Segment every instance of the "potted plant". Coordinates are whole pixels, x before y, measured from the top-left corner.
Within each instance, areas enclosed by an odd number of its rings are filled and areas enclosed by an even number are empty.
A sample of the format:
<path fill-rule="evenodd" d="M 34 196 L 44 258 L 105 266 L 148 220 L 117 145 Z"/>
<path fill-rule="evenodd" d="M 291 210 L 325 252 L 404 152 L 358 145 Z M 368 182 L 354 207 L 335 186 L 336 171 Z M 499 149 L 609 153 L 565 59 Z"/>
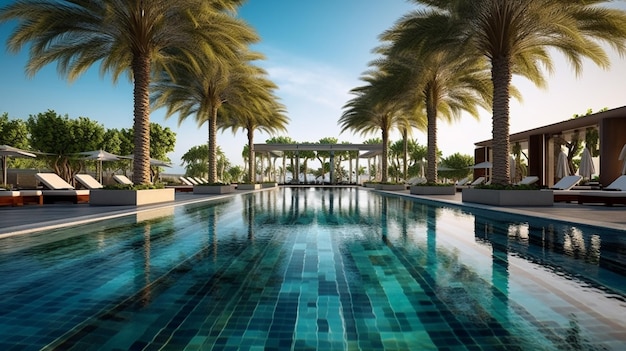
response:
<path fill-rule="evenodd" d="M 137 206 L 151 204 L 174 201 L 175 199 L 175 189 L 171 188 L 165 188 L 163 184 L 130 185 L 122 184 L 116 184 L 114 185 L 109 185 L 100 189 L 89 190 L 89 201 L 90 205 L 114 205 L 118 206 L 125 205 Z"/>

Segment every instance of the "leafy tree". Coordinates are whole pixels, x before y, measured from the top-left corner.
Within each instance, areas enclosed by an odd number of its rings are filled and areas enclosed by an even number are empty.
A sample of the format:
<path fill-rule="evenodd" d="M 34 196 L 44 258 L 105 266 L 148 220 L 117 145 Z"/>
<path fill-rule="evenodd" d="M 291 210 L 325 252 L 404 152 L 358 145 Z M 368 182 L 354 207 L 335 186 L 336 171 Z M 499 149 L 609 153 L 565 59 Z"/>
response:
<path fill-rule="evenodd" d="M 465 56 L 486 57 L 490 64 L 493 96 L 492 108 L 493 120 L 493 184 L 509 185 L 509 103 L 511 95 L 511 83 L 513 74 L 521 75 L 540 87 L 546 86 L 541 67 L 550 72 L 554 69 L 548 49 L 553 48 L 562 53 L 572 65 L 578 75 L 582 69 L 584 57 L 604 68 L 609 67 L 609 60 L 600 42 L 607 43 L 622 55 L 626 53 L 626 12 L 598 6 L 606 1 L 598 0 L 585 1 L 553 0 L 412 0 L 416 3 L 434 7 L 436 14 L 420 37 L 413 38 L 414 47 L 436 48 L 453 52 L 464 43 L 470 43 Z"/>
<path fill-rule="evenodd" d="M 84 167 L 84 160 L 77 160 L 76 153 L 100 149 L 104 141 L 105 128 L 97 122 L 85 117 L 80 117 L 76 119 L 70 119 L 67 115 L 61 116 L 51 110 L 28 117 L 27 123 L 31 136 L 31 145 L 34 149 L 51 154 L 42 156 L 46 160 L 49 167 L 62 178 L 73 184 L 73 176 L 81 171 Z"/>
<path fill-rule="evenodd" d="M 224 50 L 233 47 L 225 44 L 238 37 L 231 36 L 233 17 L 224 10 L 234 11 L 244 0 L 174 0 L 61 0 L 53 1 L 25 0 L 14 2 L 0 9 L 0 22 L 17 20 L 18 24 L 8 40 L 9 51 L 18 52 L 25 44 L 30 46 L 27 74 L 31 76 L 44 66 L 56 61 L 59 73 L 72 81 L 94 64 L 99 63 L 101 73 L 111 73 L 115 82 L 124 71 L 128 73 L 134 85 L 134 164 L 133 181 L 137 184 L 150 183 L 150 152 L 149 87 L 153 72 L 161 72 L 174 62 L 197 62 L 196 56 L 200 53 L 210 53 L 214 62 L 227 61 L 236 56 L 235 51 Z"/>
<path fill-rule="evenodd" d="M 185 175 L 188 176 L 201 177 L 205 177 L 208 172 L 208 144 L 194 146 L 181 156 L 181 166 L 185 167 L 186 170 Z"/>
<path fill-rule="evenodd" d="M 0 145 L 7 145 L 18 148 L 25 149 L 29 149 L 28 136 L 28 129 L 24 120 L 20 119 L 9 119 L 8 113 L 4 112 L 0 117 Z"/>
<path fill-rule="evenodd" d="M 233 166 L 228 169 L 227 173 L 229 174 L 231 183 L 232 182 L 239 183 L 241 180 L 244 174 L 245 173 L 243 168 L 239 166 Z"/>
<path fill-rule="evenodd" d="M 474 164 L 474 160 L 473 156 L 460 154 L 461 153 L 455 153 L 442 159 L 442 164 L 449 168 L 454 169 L 450 171 L 440 171 L 441 175 L 451 179 L 458 180 L 470 176 L 472 171 L 469 167 Z"/>

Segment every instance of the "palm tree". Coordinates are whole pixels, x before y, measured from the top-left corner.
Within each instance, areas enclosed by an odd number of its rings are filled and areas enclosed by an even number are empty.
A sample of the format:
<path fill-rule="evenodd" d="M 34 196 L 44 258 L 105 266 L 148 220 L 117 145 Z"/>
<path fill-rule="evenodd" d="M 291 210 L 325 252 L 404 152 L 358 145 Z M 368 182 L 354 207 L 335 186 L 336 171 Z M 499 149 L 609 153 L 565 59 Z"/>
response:
<path fill-rule="evenodd" d="M 416 36 L 415 26 L 410 25 L 420 17 L 410 16 L 397 23 L 394 27 L 380 37 L 384 40 L 391 41 L 391 46 L 379 49 L 382 53 L 386 54 L 385 58 L 375 63 L 390 73 L 384 83 L 387 87 L 383 88 L 391 98 L 402 99 L 407 105 L 407 109 L 421 111 L 425 106 L 427 125 L 427 159 L 428 165 L 426 178 L 429 183 L 437 183 L 437 120 L 441 118 L 448 122 L 459 119 L 463 110 L 478 119 L 478 105 L 488 110 L 490 100 L 489 75 L 485 61 L 467 57 L 451 51 L 425 50 L 416 54 L 400 46 L 404 41 L 402 36 Z"/>
<path fill-rule="evenodd" d="M 513 74 L 521 75 L 541 87 L 546 84 L 541 66 L 549 72 L 553 71 L 553 63 L 548 49 L 553 48 L 565 55 L 577 74 L 581 74 L 584 58 L 588 58 L 602 68 L 607 68 L 610 62 L 600 42 L 607 43 L 622 55 L 626 53 L 626 12 L 619 10 L 606 8 L 599 5 L 608 1 L 595 0 L 412 0 L 418 4 L 432 5 L 438 14 L 431 17 L 428 27 L 423 27 L 422 36 L 414 38 L 412 46 L 417 49 L 438 47 L 450 50 L 464 44 L 468 44 L 467 56 L 486 57 L 491 66 L 493 129 L 493 184 L 509 184 L 509 118 L 510 89 Z"/>
<path fill-rule="evenodd" d="M 127 72 L 134 84 L 134 143 L 133 182 L 143 184 L 150 182 L 149 128 L 150 124 L 149 87 L 153 72 L 167 70 L 169 65 L 180 60 L 193 63 L 198 52 L 210 53 L 214 60 L 227 60 L 234 56 L 234 52 L 226 50 L 230 46 L 224 44 L 240 39 L 236 36 L 229 36 L 232 22 L 237 22 L 228 11 L 235 11 L 245 0 L 182 0 L 178 1 L 162 0 L 58 0 L 53 2 L 34 0 L 24 0 L 10 4 L 0 10 L 0 22 L 17 20 L 18 24 L 8 40 L 8 49 L 17 53 L 25 45 L 30 44 L 29 58 L 26 69 L 28 75 L 32 76 L 44 66 L 56 61 L 59 73 L 73 81 L 90 67 L 99 61 L 101 74 L 111 73 L 115 83 L 121 74 Z"/>
<path fill-rule="evenodd" d="M 234 135 L 241 128 L 246 130 L 248 145 L 248 154 L 246 158 L 248 162 L 248 182 L 254 182 L 255 169 L 254 134 L 255 130 L 260 130 L 270 133 L 286 130 L 289 119 L 284 113 L 285 109 L 273 92 L 277 87 L 273 82 L 265 78 L 266 72 L 260 68 L 252 66 L 242 72 L 242 78 L 233 81 L 241 87 L 232 87 L 233 93 L 221 114 L 220 129 L 231 129 Z"/>
<path fill-rule="evenodd" d="M 379 70 L 369 70 L 361 79 L 369 84 L 352 89 L 350 93 L 357 95 L 344 105 L 344 111 L 338 122 L 341 127 L 341 132 L 345 131 L 349 129 L 360 132 L 364 135 L 380 130 L 383 145 L 381 171 L 381 181 L 386 183 L 388 175 L 388 160 L 389 134 L 392 129 L 398 126 L 405 126 L 407 119 L 403 109 L 403 102 L 398 99 L 390 99 L 385 95 L 381 94 L 378 82 L 386 78 L 386 73 Z"/>
<path fill-rule="evenodd" d="M 178 113 L 178 121 L 180 125 L 189 115 L 194 115 L 199 126 L 207 122 L 208 130 L 208 183 L 217 183 L 217 143 L 216 139 L 219 111 L 225 103 L 229 102 L 231 98 L 235 100 L 245 92 L 241 91 L 246 85 L 240 81 L 248 82 L 248 73 L 255 73 L 250 62 L 262 58 L 260 54 L 251 52 L 247 50 L 241 50 L 236 58 L 228 62 L 221 62 L 216 65 L 209 56 L 201 57 L 196 67 L 186 64 L 174 65 L 170 71 L 163 74 L 153 85 L 154 92 L 151 97 L 155 107 L 166 107 L 166 118 Z M 239 43 L 251 38 L 251 29 L 241 22 L 241 25 L 234 28 L 242 32 Z"/>

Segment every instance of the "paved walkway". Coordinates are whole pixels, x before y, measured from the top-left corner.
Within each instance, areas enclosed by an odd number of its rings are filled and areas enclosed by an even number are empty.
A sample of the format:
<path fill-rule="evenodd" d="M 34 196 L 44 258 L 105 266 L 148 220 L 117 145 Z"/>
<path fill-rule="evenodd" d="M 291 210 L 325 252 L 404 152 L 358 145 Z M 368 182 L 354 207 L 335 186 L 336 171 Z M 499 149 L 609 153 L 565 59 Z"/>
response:
<path fill-rule="evenodd" d="M 151 211 L 155 209 L 176 206 L 181 204 L 206 201 L 227 196 L 249 192 L 250 191 L 237 191 L 231 194 L 223 195 L 195 195 L 191 193 L 176 193 L 176 199 L 174 203 L 135 207 L 136 206 L 91 206 L 87 204 L 47 204 L 42 206 L 30 205 L 19 207 L 0 206 L 0 237 L 33 231 L 43 228 L 50 228 L 66 226 L 70 223 L 85 222 L 121 216 L 138 212 Z M 552 206 L 546 207 L 497 207 L 466 203 L 462 203 L 460 192 L 455 195 L 423 196 L 412 195 L 407 191 L 391 193 L 431 200 L 450 205 L 484 209 L 557 220 L 622 230 L 626 231 L 626 206 L 583 205 L 567 203 L 556 203 Z"/>

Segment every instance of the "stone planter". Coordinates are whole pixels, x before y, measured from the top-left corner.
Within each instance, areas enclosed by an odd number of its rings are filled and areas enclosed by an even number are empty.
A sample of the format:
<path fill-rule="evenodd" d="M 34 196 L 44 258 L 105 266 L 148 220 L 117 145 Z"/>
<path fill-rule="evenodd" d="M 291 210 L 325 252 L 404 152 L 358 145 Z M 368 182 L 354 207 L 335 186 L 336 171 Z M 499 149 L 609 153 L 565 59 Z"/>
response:
<path fill-rule="evenodd" d="M 381 185 L 377 183 L 368 182 L 364 182 L 366 183 L 363 183 L 363 186 L 367 188 L 376 188 L 377 185 Z"/>
<path fill-rule="evenodd" d="M 375 189 L 378 190 L 393 191 L 397 191 L 406 190 L 406 185 L 404 184 L 376 184 L 376 185 Z"/>
<path fill-rule="evenodd" d="M 265 182 L 261 184 L 262 188 L 270 188 L 277 187 L 278 185 L 278 183 L 274 182 Z"/>
<path fill-rule="evenodd" d="M 456 195 L 456 188 L 454 185 L 448 186 L 434 186 L 418 185 L 414 185 L 410 187 L 410 193 L 417 195 Z"/>
<path fill-rule="evenodd" d="M 230 193 L 234 191 L 234 188 L 230 185 L 195 185 L 193 188 L 193 193 L 196 194 L 221 194 Z"/>
<path fill-rule="evenodd" d="M 479 189 L 470 188 L 462 190 L 462 201 L 476 203 L 499 206 L 552 206 L 554 202 L 553 193 L 551 190 L 507 190 Z"/>
<path fill-rule="evenodd" d="M 261 184 L 256 183 L 252 184 L 248 184 L 238 184 L 237 187 L 238 190 L 257 190 L 261 188 Z"/>
<path fill-rule="evenodd" d="M 90 205 L 129 205 L 136 206 L 167 202 L 171 202 L 175 200 L 175 190 L 171 188 L 165 189 L 130 190 L 106 190 L 102 189 L 90 190 L 89 201 Z"/>

